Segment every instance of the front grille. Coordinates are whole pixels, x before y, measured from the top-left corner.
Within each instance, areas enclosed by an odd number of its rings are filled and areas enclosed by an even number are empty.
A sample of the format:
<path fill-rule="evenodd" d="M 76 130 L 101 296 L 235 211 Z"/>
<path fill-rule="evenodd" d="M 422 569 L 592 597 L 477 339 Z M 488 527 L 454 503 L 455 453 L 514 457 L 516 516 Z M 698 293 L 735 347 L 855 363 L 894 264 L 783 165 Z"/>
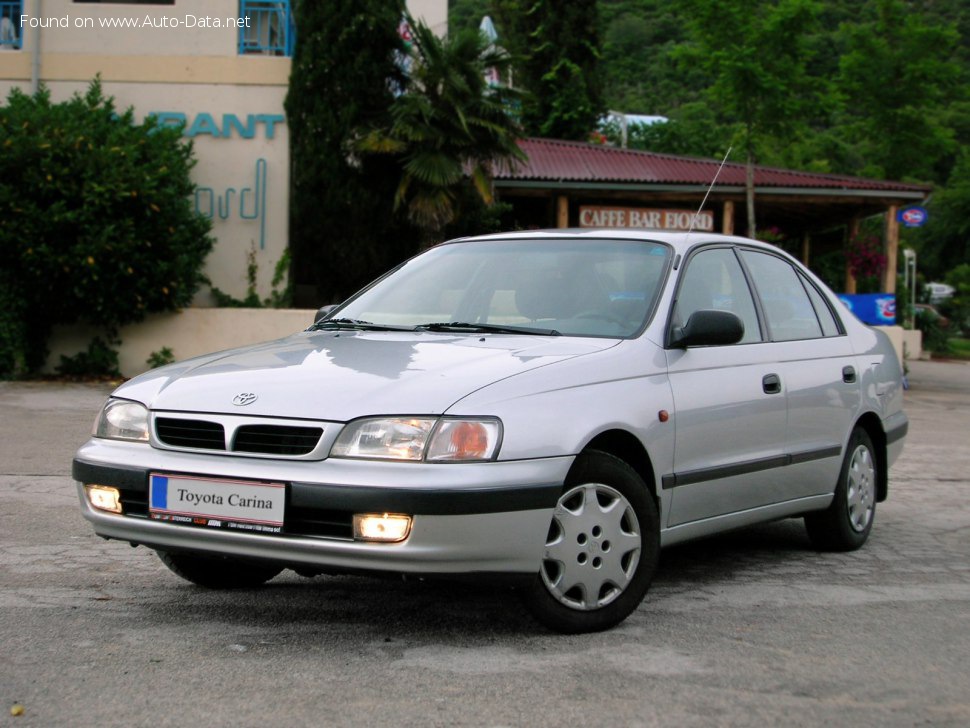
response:
<path fill-rule="evenodd" d="M 351 512 L 301 507 L 290 505 L 287 510 L 285 520 L 284 533 L 288 535 L 346 539 L 353 539 L 353 516 Z"/>
<path fill-rule="evenodd" d="M 156 430 L 159 440 L 172 447 L 217 450 L 225 450 L 225 435 L 223 426 L 217 423 L 203 420 L 194 420 L 158 417 L 156 421 Z"/>
<path fill-rule="evenodd" d="M 298 456 L 313 452 L 323 432 L 322 428 L 272 425 L 244 425 L 237 430 L 232 447 L 232 451 L 280 455 Z"/>

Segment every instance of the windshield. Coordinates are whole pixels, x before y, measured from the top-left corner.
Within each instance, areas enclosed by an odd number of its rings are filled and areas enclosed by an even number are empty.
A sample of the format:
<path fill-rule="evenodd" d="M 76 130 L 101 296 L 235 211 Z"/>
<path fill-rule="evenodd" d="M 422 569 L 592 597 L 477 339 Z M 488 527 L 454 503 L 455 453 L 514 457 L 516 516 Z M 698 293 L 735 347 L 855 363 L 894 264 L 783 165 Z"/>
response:
<path fill-rule="evenodd" d="M 536 333 L 587 336 L 628 337 L 638 332 L 651 312 L 668 263 L 669 248 L 656 242 L 584 239 L 580 240 L 493 240 L 446 244 L 432 249 L 410 261 L 333 312 L 330 317 L 385 326 L 473 332 L 492 330 L 502 333 Z"/>

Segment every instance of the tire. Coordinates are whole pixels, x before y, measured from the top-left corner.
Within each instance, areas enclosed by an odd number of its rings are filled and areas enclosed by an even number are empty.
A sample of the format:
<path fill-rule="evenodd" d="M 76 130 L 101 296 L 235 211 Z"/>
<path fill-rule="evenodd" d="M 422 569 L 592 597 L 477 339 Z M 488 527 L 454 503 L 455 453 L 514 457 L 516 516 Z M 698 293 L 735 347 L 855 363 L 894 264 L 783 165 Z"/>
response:
<path fill-rule="evenodd" d="M 258 587 L 276 576 L 283 570 L 282 566 L 268 562 L 263 562 L 219 556 L 211 556 L 194 553 L 157 551 L 160 560 L 176 575 L 196 585 L 212 589 L 244 589 Z"/>
<path fill-rule="evenodd" d="M 832 503 L 827 510 L 805 515 L 805 523 L 811 542 L 818 550 L 843 552 L 859 549 L 866 541 L 871 531 L 875 516 L 880 464 L 872 441 L 866 430 L 856 427 L 850 436 Z"/>
<path fill-rule="evenodd" d="M 641 603 L 656 571 L 659 553 L 659 521 L 655 502 L 643 480 L 629 465 L 613 456 L 599 451 L 589 451 L 579 456 L 566 481 L 550 525 L 539 574 L 523 593 L 526 606 L 540 623 L 554 631 L 571 634 L 601 631 L 619 624 Z"/>

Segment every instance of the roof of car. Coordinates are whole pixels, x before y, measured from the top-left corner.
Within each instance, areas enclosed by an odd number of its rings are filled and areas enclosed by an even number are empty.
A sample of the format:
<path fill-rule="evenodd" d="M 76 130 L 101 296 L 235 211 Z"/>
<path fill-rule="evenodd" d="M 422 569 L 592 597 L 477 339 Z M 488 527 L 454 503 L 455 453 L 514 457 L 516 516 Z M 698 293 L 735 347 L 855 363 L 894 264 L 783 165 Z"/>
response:
<path fill-rule="evenodd" d="M 562 228 L 506 232 L 463 238 L 451 242 L 462 242 L 492 240 L 532 240 L 536 241 L 569 238 L 650 241 L 668 244 L 678 252 L 682 252 L 698 243 L 713 242 L 736 243 L 777 250 L 775 246 L 759 241 L 743 237 L 702 231 L 684 232 L 674 232 L 621 228 Z"/>

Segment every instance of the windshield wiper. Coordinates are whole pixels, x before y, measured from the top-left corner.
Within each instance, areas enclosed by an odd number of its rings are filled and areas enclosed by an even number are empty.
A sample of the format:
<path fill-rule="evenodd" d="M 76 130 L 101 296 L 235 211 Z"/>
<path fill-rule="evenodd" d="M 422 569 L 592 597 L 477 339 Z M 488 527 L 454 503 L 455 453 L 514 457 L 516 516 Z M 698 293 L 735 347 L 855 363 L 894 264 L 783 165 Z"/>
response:
<path fill-rule="evenodd" d="M 498 333 L 551 336 L 561 336 L 560 332 L 554 329 L 534 328 L 519 326 L 482 323 L 452 322 L 448 323 L 442 322 L 417 325 L 414 330 L 422 330 L 436 332 Z"/>
<path fill-rule="evenodd" d="M 309 330 L 321 330 L 348 329 L 366 331 L 412 331 L 411 327 L 397 326 L 378 324 L 361 320 L 346 318 L 339 318 L 335 319 L 328 319 L 322 320 L 311 326 Z"/>

